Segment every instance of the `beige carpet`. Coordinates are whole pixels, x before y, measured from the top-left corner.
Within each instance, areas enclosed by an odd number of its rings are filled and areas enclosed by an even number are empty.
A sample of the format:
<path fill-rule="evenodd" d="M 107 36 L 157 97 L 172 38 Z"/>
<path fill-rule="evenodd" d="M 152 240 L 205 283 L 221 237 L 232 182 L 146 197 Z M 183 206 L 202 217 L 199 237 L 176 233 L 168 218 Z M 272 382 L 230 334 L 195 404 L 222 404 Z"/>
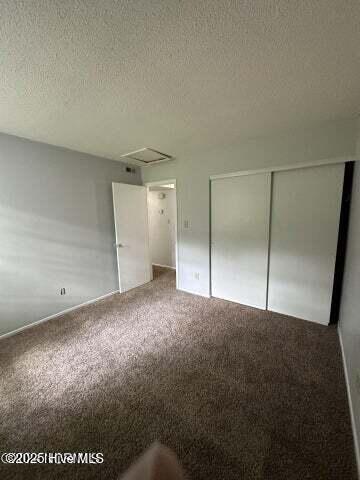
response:
<path fill-rule="evenodd" d="M 338 337 L 335 329 L 215 299 L 207 299 L 175 290 L 173 272 L 158 270 L 156 281 L 125 294 L 112 296 L 95 304 L 0 341 L 0 441 L 0 451 L 53 452 L 103 452 L 105 460 L 102 465 L 20 465 L 0 466 L 0 479 L 114 479 L 129 466 L 136 456 L 156 439 L 173 449 L 179 457 L 191 480 L 247 480 L 251 479 L 282 480 L 348 480 L 356 478 L 351 429 Z"/>

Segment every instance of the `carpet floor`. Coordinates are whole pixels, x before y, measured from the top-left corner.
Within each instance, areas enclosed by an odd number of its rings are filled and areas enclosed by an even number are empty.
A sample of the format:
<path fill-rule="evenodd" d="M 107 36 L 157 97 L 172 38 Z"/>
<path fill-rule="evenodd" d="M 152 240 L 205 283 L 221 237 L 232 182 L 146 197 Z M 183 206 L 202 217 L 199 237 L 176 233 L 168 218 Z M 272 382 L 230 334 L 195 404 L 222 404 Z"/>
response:
<path fill-rule="evenodd" d="M 336 329 L 216 299 L 207 299 L 175 290 L 174 272 L 158 268 L 154 282 L 121 295 L 117 294 L 0 341 L 0 452 L 103 452 L 105 463 L 98 465 L 0 465 L 0 479 L 80 479 L 115 480 L 144 449 L 157 439 L 176 452 L 191 480 L 283 480 L 352 480 L 357 478 L 347 398 L 339 343 Z"/>

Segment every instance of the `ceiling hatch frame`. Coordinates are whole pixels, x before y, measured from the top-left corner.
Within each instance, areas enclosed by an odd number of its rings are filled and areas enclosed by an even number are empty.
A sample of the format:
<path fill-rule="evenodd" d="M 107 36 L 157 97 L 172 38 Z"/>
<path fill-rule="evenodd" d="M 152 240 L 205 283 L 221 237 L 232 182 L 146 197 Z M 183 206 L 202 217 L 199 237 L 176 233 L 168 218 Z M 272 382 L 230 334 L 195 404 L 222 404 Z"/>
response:
<path fill-rule="evenodd" d="M 167 161 L 174 159 L 174 157 L 168 154 L 161 152 L 158 150 L 149 147 L 145 147 L 140 149 L 123 154 L 120 158 L 130 160 L 140 166 L 146 166 L 155 164 Z"/>

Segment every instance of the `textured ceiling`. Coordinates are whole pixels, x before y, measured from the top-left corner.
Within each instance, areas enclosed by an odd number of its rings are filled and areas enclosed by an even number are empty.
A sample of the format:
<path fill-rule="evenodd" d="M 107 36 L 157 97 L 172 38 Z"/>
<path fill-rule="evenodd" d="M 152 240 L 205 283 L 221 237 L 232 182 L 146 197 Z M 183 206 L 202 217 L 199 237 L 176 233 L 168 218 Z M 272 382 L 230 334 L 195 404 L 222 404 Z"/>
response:
<path fill-rule="evenodd" d="M 125 152 L 148 146 L 176 156 L 203 148 L 216 147 L 243 137 L 262 135 L 290 127 L 298 127 L 338 117 L 349 117 L 360 112 L 360 2 L 356 0 L 247 0 L 239 1 L 217 0 L 133 0 L 129 1 L 91 0 L 0 0 L 0 131 L 115 159 Z"/>

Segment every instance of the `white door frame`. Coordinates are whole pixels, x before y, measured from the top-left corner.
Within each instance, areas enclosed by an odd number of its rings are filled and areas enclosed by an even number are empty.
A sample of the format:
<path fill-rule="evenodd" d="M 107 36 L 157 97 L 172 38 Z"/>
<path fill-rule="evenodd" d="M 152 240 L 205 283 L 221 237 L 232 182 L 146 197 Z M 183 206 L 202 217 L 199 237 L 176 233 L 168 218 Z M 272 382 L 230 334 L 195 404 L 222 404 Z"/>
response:
<path fill-rule="evenodd" d="M 226 178 L 233 177 L 256 174 L 257 173 L 272 173 L 280 171 L 296 170 L 299 169 L 336 164 L 341 163 L 351 162 L 360 160 L 359 156 L 348 156 L 346 157 L 338 157 L 325 159 L 309 162 L 301 162 L 292 164 L 288 164 L 263 168 L 248 170 L 237 171 L 223 174 L 217 174 L 209 176 L 209 181 Z"/>
<path fill-rule="evenodd" d="M 155 186 L 159 186 L 169 184 L 175 184 L 176 206 L 176 210 L 175 214 L 176 216 L 175 223 L 175 227 L 176 231 L 175 232 L 176 244 L 175 248 L 176 274 L 176 289 L 178 289 L 179 281 L 179 270 L 178 251 L 179 239 L 178 234 L 179 230 L 178 225 L 178 218 L 179 220 L 178 211 L 179 207 L 178 203 L 177 180 L 173 178 L 174 179 L 167 179 L 159 181 L 146 182 L 142 185 L 146 186 L 149 192 L 149 187 Z"/>

